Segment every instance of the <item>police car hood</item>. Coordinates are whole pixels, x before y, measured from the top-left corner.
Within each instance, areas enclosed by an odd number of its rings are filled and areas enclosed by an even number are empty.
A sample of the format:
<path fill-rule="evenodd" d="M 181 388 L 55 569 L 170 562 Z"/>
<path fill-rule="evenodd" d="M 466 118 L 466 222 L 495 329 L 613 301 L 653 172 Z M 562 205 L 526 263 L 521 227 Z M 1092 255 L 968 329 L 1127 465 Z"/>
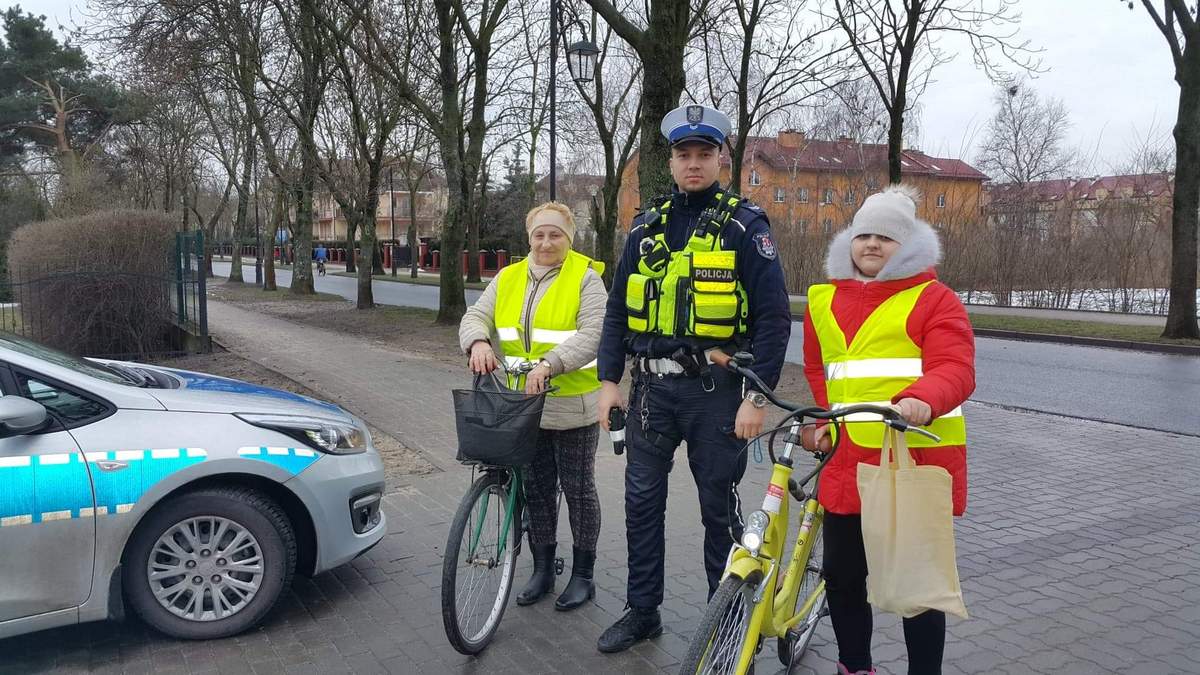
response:
<path fill-rule="evenodd" d="M 353 423 L 354 419 L 349 413 L 337 405 L 299 394 L 214 375 L 137 363 L 137 369 L 152 370 L 166 375 L 179 384 L 178 388 L 147 389 L 165 408 L 172 411 L 189 412 L 237 413 L 261 413 L 310 416 Z"/>

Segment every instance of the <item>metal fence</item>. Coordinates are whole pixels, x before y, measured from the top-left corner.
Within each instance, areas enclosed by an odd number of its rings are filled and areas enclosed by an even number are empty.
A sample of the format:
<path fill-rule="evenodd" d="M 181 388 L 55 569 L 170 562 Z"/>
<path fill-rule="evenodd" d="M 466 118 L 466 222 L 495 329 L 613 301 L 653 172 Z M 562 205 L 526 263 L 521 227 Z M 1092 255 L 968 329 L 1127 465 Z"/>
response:
<path fill-rule="evenodd" d="M 139 358 L 211 351 L 211 341 L 208 333 L 203 232 L 178 233 L 161 270 L 135 271 L 78 266 L 73 269 L 31 269 L 26 266 L 11 271 L 8 279 L 0 281 L 0 297 L 7 300 L 0 305 L 0 329 L 74 354 L 114 358 Z"/>

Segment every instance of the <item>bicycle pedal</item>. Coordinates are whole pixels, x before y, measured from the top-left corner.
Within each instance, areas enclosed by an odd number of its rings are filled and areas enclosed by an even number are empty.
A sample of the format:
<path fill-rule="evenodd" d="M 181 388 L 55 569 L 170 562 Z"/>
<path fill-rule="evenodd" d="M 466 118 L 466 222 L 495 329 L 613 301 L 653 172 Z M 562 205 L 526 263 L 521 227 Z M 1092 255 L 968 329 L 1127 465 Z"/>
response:
<path fill-rule="evenodd" d="M 554 560 L 554 567 L 556 575 L 562 575 L 564 571 L 565 567 L 565 563 L 564 558 L 560 557 L 556 557 Z"/>

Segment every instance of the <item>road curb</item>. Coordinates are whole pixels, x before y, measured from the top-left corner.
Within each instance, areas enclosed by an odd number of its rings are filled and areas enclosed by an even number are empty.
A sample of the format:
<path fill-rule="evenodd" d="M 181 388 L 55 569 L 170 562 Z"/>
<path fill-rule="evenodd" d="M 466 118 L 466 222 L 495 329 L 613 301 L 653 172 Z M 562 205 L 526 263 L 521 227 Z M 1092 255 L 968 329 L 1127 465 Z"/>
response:
<path fill-rule="evenodd" d="M 1101 338 L 1038 333 L 1031 333 L 994 329 L 974 329 L 975 336 L 1019 341 L 1056 343 L 1172 354 L 1195 356 L 1200 356 L 1200 346 L 1120 340 Z"/>
<path fill-rule="evenodd" d="M 974 335 L 981 337 L 1030 342 L 1043 342 L 1160 353 L 1193 356 L 1200 356 L 1200 346 L 1179 344 L 1157 343 L 1089 337 L 1015 331 L 996 329 L 974 328 Z M 792 321 L 803 322 L 803 315 L 791 314 Z"/>

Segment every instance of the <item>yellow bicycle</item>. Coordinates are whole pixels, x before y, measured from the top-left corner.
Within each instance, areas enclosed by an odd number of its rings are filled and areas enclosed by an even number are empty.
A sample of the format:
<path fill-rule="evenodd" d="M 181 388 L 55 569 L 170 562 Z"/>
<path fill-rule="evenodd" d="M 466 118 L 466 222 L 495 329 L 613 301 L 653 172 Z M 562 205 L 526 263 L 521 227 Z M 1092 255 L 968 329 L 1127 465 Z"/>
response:
<path fill-rule="evenodd" d="M 784 666 L 790 666 L 803 656 L 820 621 L 827 614 L 824 582 L 821 569 L 820 534 L 824 512 L 817 500 L 814 480 L 834 454 L 844 433 L 834 433 L 835 442 L 829 453 L 813 453 L 819 464 L 799 481 L 792 478 L 794 467 L 792 455 L 804 426 L 825 420 L 841 424 L 866 416 L 903 432 L 911 431 L 936 439 L 929 431 L 908 425 L 892 407 L 865 404 L 846 406 L 831 411 L 816 407 L 802 407 L 780 399 L 747 367 L 753 359 L 749 354 L 735 354 L 728 367 L 756 385 L 773 404 L 789 412 L 779 426 L 764 433 L 774 468 L 760 509 L 748 515 L 741 540 L 732 546 L 722 581 L 708 605 L 683 662 L 680 675 L 705 673 L 740 674 L 753 672 L 755 658 L 765 638 L 776 637 L 778 657 Z M 802 516 L 789 563 L 780 570 L 789 529 L 789 495 L 801 505 Z M 784 450 L 778 457 L 773 453 L 774 438 L 783 431 Z"/>

